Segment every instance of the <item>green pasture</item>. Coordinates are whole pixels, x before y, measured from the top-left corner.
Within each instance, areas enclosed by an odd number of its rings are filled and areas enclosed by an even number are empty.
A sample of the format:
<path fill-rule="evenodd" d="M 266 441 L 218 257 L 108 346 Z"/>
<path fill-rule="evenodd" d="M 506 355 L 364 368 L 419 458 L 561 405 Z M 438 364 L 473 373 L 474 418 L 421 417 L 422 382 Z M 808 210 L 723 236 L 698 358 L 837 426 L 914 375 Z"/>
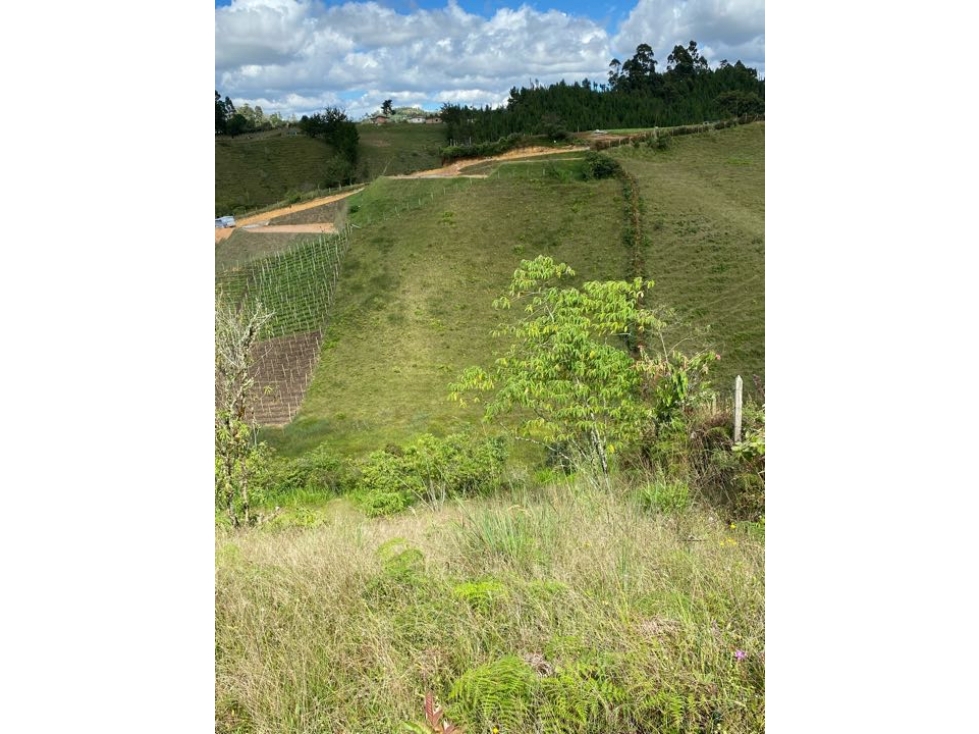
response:
<path fill-rule="evenodd" d="M 534 167 L 505 163 L 488 179 L 379 180 L 362 193 L 349 199 L 350 248 L 343 262 L 332 319 L 319 366 L 302 409 L 294 424 L 280 431 L 264 431 L 266 438 L 281 451 L 300 451 L 327 439 L 340 450 L 361 453 L 426 432 L 442 433 L 479 420 L 478 407 L 465 410 L 448 401 L 448 386 L 467 365 L 488 365 L 503 345 L 491 335 L 502 313 L 492 310 L 491 302 L 503 292 L 520 261 L 543 253 L 572 264 L 581 280 L 623 277 L 627 258 L 623 243 L 620 184 L 613 180 L 585 182 L 576 179 L 577 161 Z"/>
<path fill-rule="evenodd" d="M 643 204 L 643 229 L 649 243 L 646 253 L 647 275 L 655 281 L 651 302 L 672 305 L 691 327 L 709 328 L 709 333 L 696 339 L 691 328 L 687 344 L 708 343 L 723 356 L 715 368 L 715 386 L 729 391 L 737 373 L 751 386 L 755 375 L 764 380 L 765 368 L 765 153 L 764 122 L 710 132 L 671 137 L 665 151 L 644 144 L 620 146 L 609 151 L 638 180 Z"/>
<path fill-rule="evenodd" d="M 487 178 L 397 179 L 382 177 L 345 202 L 343 215 L 350 226 L 350 247 L 344 258 L 320 363 L 298 418 L 288 428 L 263 430 L 263 437 L 278 450 L 293 456 L 326 440 L 342 451 L 360 454 L 428 432 L 442 434 L 479 420 L 479 405 L 463 409 L 447 400 L 447 385 L 468 365 L 489 365 L 504 345 L 491 335 L 502 314 L 491 307 L 522 260 L 545 254 L 572 265 L 583 279 L 620 279 L 629 275 L 626 229 L 628 210 L 620 180 L 583 181 L 580 174 L 584 162 L 571 153 L 562 159 L 480 163 L 476 169 Z M 680 348 L 689 351 L 707 344 L 722 354 L 715 368 L 715 387 L 728 395 L 735 375 L 742 374 L 750 389 L 754 375 L 764 378 L 764 123 L 671 138 L 666 149 L 630 144 L 609 151 L 639 183 L 646 272 L 655 282 L 647 303 L 674 307 L 682 326 L 671 334 Z M 299 237 L 238 232 L 218 249 L 218 263 L 233 263 L 298 246 Z M 411 126 L 421 133 L 436 126 Z"/>

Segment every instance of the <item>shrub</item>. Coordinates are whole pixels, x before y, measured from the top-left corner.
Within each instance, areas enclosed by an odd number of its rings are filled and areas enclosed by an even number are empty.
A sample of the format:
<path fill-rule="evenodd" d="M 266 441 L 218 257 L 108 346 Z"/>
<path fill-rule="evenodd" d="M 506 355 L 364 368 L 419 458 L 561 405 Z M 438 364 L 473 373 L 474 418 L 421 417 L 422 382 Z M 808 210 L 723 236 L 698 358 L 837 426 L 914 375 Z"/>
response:
<path fill-rule="evenodd" d="M 285 495 L 290 493 L 325 494 L 341 494 L 352 488 L 354 483 L 354 478 L 351 466 L 346 460 L 331 450 L 324 444 L 297 458 L 277 463 L 269 480 L 273 484 L 272 491 L 277 495 Z"/>
<path fill-rule="evenodd" d="M 523 139 L 522 135 L 514 133 L 492 142 L 484 142 L 466 145 L 457 145 L 447 146 L 439 149 L 439 154 L 444 163 L 448 163 L 456 159 L 500 155 L 512 149 L 521 143 Z"/>
<path fill-rule="evenodd" d="M 764 410 L 746 404 L 743 415 L 744 439 L 736 445 L 733 440 L 733 411 L 703 401 L 676 414 L 671 424 L 655 426 L 647 435 L 641 453 L 640 468 L 660 476 L 684 481 L 703 500 L 725 512 L 730 519 L 756 521 L 765 514 L 764 487 Z"/>
<path fill-rule="evenodd" d="M 496 437 L 478 441 L 466 435 L 457 434 L 441 439 L 426 433 L 405 450 L 405 457 L 424 486 L 423 497 L 430 502 L 444 501 L 448 496 L 485 494 L 497 488 L 508 454 L 504 437 Z"/>
<path fill-rule="evenodd" d="M 480 441 L 462 433 L 440 438 L 426 434 L 405 448 L 390 445 L 386 450 L 372 453 L 360 465 L 357 500 L 364 510 L 373 516 L 402 510 L 417 499 L 421 499 L 438 509 L 449 497 L 491 492 L 497 487 L 508 455 L 505 439 L 497 437 Z"/>
<path fill-rule="evenodd" d="M 412 498 L 402 492 L 377 490 L 369 490 L 367 491 L 359 491 L 353 494 L 352 498 L 356 505 L 369 517 L 380 517 L 398 513 L 406 509 L 412 503 Z"/>
<path fill-rule="evenodd" d="M 605 154 L 594 151 L 590 151 L 585 155 L 584 176 L 585 180 L 610 178 L 619 174 L 621 170 L 621 164 L 615 159 Z"/>
<path fill-rule="evenodd" d="M 404 457 L 385 451 L 375 451 L 359 464 L 360 474 L 356 492 L 352 495 L 355 502 L 370 518 L 397 513 L 407 508 L 421 492 L 422 486 L 418 477 L 414 475 Z"/>

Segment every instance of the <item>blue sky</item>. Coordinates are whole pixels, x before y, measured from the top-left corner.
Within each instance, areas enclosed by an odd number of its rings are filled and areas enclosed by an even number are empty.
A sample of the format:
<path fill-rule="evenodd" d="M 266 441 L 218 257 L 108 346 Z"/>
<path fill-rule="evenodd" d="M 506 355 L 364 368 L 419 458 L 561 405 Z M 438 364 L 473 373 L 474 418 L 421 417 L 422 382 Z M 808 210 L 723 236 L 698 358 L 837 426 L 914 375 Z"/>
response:
<path fill-rule="evenodd" d="M 397 106 L 417 106 L 434 111 L 446 102 L 479 106 L 504 104 L 512 87 L 561 81 L 605 81 L 611 58 L 628 59 L 640 43 L 649 43 L 662 70 L 674 45 L 694 40 L 713 67 L 722 60 L 739 61 L 765 74 L 765 0 L 624 0 L 596 3 L 552 0 L 518 3 L 493 3 L 476 0 L 385 0 L 338 2 L 319 0 L 215 0 L 215 89 L 235 102 L 261 106 L 264 112 L 296 117 L 336 104 L 356 120 L 377 110 L 386 98 Z"/>

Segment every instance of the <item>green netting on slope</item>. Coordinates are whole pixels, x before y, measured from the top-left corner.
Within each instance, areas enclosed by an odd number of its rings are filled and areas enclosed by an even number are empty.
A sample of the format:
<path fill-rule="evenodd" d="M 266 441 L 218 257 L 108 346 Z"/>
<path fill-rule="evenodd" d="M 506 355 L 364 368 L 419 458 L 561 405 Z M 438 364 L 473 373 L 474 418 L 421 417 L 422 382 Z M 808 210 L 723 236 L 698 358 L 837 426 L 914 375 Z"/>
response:
<path fill-rule="evenodd" d="M 216 280 L 217 290 L 235 302 L 242 303 L 246 300 L 258 300 L 275 315 L 262 336 L 267 339 L 321 329 L 326 323 L 333 300 L 342 258 L 350 244 L 347 231 L 333 235 L 323 235 L 314 240 L 303 242 L 288 250 L 221 273 Z"/>

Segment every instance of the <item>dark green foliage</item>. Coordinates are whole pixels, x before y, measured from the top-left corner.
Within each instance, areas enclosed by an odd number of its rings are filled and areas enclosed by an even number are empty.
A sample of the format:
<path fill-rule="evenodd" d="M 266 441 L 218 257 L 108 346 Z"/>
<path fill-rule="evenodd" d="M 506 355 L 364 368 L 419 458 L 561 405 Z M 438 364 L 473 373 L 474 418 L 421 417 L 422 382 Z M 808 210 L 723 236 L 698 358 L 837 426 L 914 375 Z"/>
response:
<path fill-rule="evenodd" d="M 313 494 L 332 496 L 344 493 L 353 487 L 354 479 L 353 469 L 348 461 L 331 450 L 327 444 L 323 444 L 295 459 L 278 461 L 273 468 L 269 480 L 273 495 L 282 496 L 292 493 L 302 493 L 307 496 Z"/>
<path fill-rule="evenodd" d="M 639 45 L 634 56 L 624 62 L 612 59 L 608 84 L 594 83 L 587 79 L 571 84 L 562 81 L 547 87 L 535 83 L 529 88 L 512 89 L 505 107 L 494 109 L 452 105 L 444 105 L 441 115 L 445 125 L 447 139 L 475 143 L 497 140 L 514 133 L 548 135 L 551 141 L 564 131 L 580 132 L 595 129 L 675 126 L 719 119 L 734 114 L 764 114 L 764 80 L 758 79 L 756 70 L 747 68 L 739 61 L 732 66 L 725 61 L 716 69 L 710 69 L 693 40 L 685 46 L 677 44 L 668 58 L 668 69 L 658 73 L 653 49 L 645 43 Z M 721 96 L 730 92 L 740 92 L 742 101 L 753 100 L 752 105 L 731 105 L 731 98 Z"/>
<path fill-rule="evenodd" d="M 215 94 L 216 115 L 215 126 L 215 134 L 222 134 L 228 132 L 228 123 L 231 117 L 235 115 L 235 108 L 230 98 L 226 97 L 222 100 L 219 92 L 216 89 Z"/>
<path fill-rule="evenodd" d="M 647 146 L 655 150 L 662 151 L 669 149 L 672 141 L 671 135 L 666 133 L 663 133 L 647 138 Z"/>
<path fill-rule="evenodd" d="M 724 115 L 728 117 L 739 117 L 747 115 L 757 116 L 764 115 L 765 108 L 764 101 L 757 93 L 743 90 L 729 90 L 718 95 L 715 102 Z"/>
<path fill-rule="evenodd" d="M 641 450 L 643 468 L 661 477 L 652 484 L 644 487 L 638 492 L 638 501 L 644 509 L 665 512 L 676 510 L 689 503 L 683 491 L 688 486 L 702 500 L 719 509 L 732 521 L 758 521 L 765 516 L 765 476 L 764 409 L 750 404 L 745 406 L 742 429 L 744 434 L 741 443 L 735 444 L 732 437 L 733 414 L 730 409 L 698 410 L 685 410 L 676 414 L 670 424 L 648 434 Z"/>
<path fill-rule="evenodd" d="M 615 159 L 605 154 L 594 151 L 589 151 L 585 157 L 585 179 L 596 179 L 611 178 L 617 175 L 621 172 L 621 164 Z"/>
<path fill-rule="evenodd" d="M 230 136 L 235 137 L 247 131 L 247 119 L 239 113 L 235 113 L 228 118 L 223 131 Z"/>
<path fill-rule="evenodd" d="M 299 123 L 300 130 L 309 137 L 321 138 L 336 149 L 346 166 L 335 166 L 328 174 L 328 179 L 337 179 L 333 181 L 327 180 L 326 185 L 348 182 L 353 179 L 354 166 L 357 162 L 359 137 L 356 124 L 348 120 L 346 114 L 337 107 L 328 107 L 321 113 L 317 113 L 312 116 L 303 116 Z"/>

